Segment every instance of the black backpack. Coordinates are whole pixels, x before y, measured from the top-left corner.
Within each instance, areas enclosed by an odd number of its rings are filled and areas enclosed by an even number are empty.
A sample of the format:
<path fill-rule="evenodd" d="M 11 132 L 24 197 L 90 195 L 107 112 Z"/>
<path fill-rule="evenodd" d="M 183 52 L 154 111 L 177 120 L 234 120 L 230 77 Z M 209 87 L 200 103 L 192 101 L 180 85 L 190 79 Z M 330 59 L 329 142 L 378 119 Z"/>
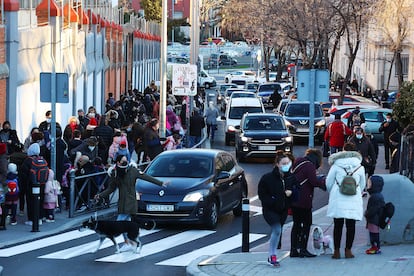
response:
<path fill-rule="evenodd" d="M 393 216 L 395 211 L 395 207 L 392 202 L 387 202 L 384 206 L 381 213 L 379 225 L 381 229 L 385 229 L 385 228 L 390 221 Z"/>
<path fill-rule="evenodd" d="M 29 158 L 31 159 L 30 169 L 30 179 L 32 183 L 33 184 L 44 185 L 48 181 L 49 171 L 48 165 L 47 161 L 40 156 L 33 156 Z"/>

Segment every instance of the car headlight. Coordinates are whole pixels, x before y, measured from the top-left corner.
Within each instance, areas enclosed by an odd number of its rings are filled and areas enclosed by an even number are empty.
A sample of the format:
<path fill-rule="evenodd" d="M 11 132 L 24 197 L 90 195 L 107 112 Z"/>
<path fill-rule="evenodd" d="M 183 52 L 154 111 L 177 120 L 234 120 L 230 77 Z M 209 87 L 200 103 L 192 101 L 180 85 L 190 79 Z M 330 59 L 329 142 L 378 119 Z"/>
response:
<path fill-rule="evenodd" d="M 325 125 L 325 120 L 321 120 L 319 121 L 314 125 L 317 127 L 324 127 Z"/>
<path fill-rule="evenodd" d="M 284 142 L 291 143 L 293 140 L 292 136 L 286 136 L 288 137 L 283 137 L 282 139 Z"/>
<path fill-rule="evenodd" d="M 201 190 L 197 191 L 191 192 L 184 197 L 183 202 L 194 202 L 203 201 L 206 196 L 208 195 L 209 191 L 207 190 Z"/>
<path fill-rule="evenodd" d="M 241 137 L 241 141 L 246 143 L 247 142 L 250 140 L 251 140 L 251 138 L 243 136 Z"/>

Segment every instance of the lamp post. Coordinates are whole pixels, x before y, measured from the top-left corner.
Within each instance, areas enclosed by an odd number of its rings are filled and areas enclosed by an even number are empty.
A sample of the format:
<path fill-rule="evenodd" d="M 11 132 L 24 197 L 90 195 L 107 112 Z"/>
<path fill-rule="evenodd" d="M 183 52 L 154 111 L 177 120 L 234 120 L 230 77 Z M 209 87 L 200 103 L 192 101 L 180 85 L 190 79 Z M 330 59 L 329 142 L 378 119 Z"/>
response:
<path fill-rule="evenodd" d="M 173 45 L 174 42 L 174 12 L 175 12 L 174 10 L 175 0 L 172 0 L 172 5 L 171 12 L 172 10 L 171 19 L 172 24 L 171 27 L 171 39 Z"/>
<path fill-rule="evenodd" d="M 259 77 L 260 63 L 262 59 L 262 56 L 260 48 L 257 52 L 257 57 L 256 55 L 257 61 L 257 77 Z"/>

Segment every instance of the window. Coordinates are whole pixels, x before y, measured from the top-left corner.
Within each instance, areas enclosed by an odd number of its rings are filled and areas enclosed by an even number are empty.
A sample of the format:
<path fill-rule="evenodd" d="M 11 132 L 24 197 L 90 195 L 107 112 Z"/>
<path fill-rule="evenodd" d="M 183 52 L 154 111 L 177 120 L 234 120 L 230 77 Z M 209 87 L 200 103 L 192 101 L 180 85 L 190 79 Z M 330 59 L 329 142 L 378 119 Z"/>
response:
<path fill-rule="evenodd" d="M 404 76 L 408 75 L 409 67 L 409 55 L 401 55 L 402 69 L 402 75 Z M 399 72 L 397 67 L 395 67 L 395 76 L 398 76 Z"/>

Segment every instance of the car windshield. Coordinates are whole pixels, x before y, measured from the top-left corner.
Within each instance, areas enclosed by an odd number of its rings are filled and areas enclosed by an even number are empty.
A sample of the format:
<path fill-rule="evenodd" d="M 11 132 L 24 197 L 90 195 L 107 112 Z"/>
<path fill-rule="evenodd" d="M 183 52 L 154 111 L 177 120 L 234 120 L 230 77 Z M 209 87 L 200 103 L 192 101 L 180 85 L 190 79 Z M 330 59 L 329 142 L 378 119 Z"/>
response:
<path fill-rule="evenodd" d="M 310 105 L 308 104 L 288 104 L 286 108 L 284 113 L 286 116 L 295 117 L 309 117 L 309 109 Z M 315 104 L 314 112 L 314 117 L 321 117 L 323 116 L 321 107 L 319 104 Z"/>
<path fill-rule="evenodd" d="M 182 155 L 178 154 L 172 157 L 170 156 L 160 156 L 153 161 L 149 166 L 146 171 L 146 173 L 154 177 L 179 177 L 202 178 L 207 177 L 213 174 L 213 162 L 210 157 L 200 156 L 196 156 Z"/>
<path fill-rule="evenodd" d="M 229 114 L 229 118 L 232 119 L 241 119 L 244 114 L 247 113 L 261 113 L 262 111 L 261 107 L 252 107 L 243 106 L 239 107 L 231 107 Z"/>
<path fill-rule="evenodd" d="M 247 130 L 284 130 L 285 126 L 281 118 L 274 118 L 268 117 L 270 118 L 260 117 L 252 117 L 250 118 L 246 118 L 245 122 L 244 123 L 244 129 Z"/>
<path fill-rule="evenodd" d="M 255 98 L 256 96 L 256 95 L 252 93 L 240 92 L 235 92 L 231 94 L 232 98 Z"/>
<path fill-rule="evenodd" d="M 276 88 L 278 91 L 282 89 L 281 88 L 280 84 L 274 83 L 276 84 L 268 84 L 259 86 L 258 90 L 259 92 L 264 91 L 274 91 Z"/>

